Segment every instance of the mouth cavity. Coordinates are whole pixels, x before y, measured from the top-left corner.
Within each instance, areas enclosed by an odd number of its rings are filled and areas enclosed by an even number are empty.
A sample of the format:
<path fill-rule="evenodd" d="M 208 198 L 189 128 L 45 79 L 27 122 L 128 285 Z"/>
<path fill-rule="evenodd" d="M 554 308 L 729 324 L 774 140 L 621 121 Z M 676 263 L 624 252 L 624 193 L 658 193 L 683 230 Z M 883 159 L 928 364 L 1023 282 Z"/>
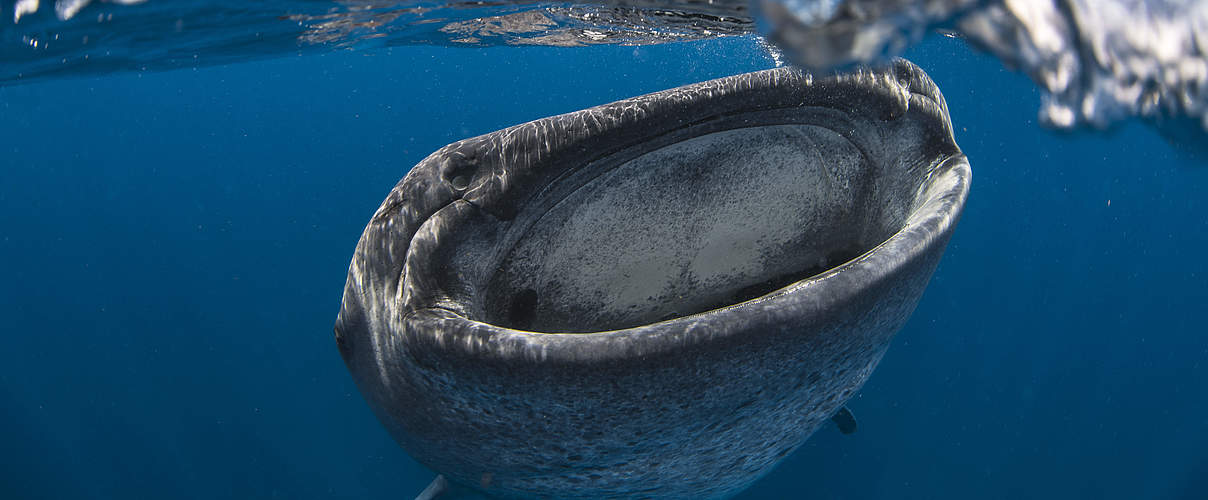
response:
<path fill-rule="evenodd" d="M 875 247 L 901 228 L 913 202 L 914 183 L 902 182 L 850 138 L 817 124 L 788 123 L 734 128 L 686 138 L 645 152 L 592 162 L 546 187 L 512 221 L 491 220 L 463 226 L 460 242 L 487 235 L 492 245 L 464 244 L 448 250 L 459 256 L 451 261 L 457 284 L 447 283 L 448 303 L 471 319 L 513 329 L 549 333 L 580 333 L 623 329 L 692 315 L 748 301 L 842 265 Z"/>

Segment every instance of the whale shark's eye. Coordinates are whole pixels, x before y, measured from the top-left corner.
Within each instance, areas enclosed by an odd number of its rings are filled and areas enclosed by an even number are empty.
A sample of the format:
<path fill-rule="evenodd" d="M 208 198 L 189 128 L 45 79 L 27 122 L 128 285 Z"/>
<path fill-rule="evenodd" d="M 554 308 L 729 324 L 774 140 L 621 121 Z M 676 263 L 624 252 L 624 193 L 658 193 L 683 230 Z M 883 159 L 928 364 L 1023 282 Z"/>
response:
<path fill-rule="evenodd" d="M 458 191 L 464 190 L 468 188 L 477 169 L 474 156 L 462 156 L 462 157 L 451 159 L 447 162 L 443 176 L 452 188 Z"/>
<path fill-rule="evenodd" d="M 470 178 L 467 174 L 462 174 L 453 177 L 450 181 L 450 185 L 457 190 L 463 190 L 468 188 L 470 182 Z"/>

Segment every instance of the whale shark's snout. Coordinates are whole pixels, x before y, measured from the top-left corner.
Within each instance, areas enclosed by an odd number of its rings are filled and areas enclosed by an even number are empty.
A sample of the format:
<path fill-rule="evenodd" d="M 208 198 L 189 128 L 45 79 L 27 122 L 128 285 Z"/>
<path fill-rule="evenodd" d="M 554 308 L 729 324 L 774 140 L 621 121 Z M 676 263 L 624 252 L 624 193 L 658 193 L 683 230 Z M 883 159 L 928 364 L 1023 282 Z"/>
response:
<path fill-rule="evenodd" d="M 459 484 L 498 497 L 724 497 L 742 490 L 797 447 L 862 385 L 920 298 L 964 205 L 970 178 L 969 164 L 955 143 L 942 95 L 922 71 L 907 61 L 888 67 L 823 78 L 785 67 L 696 84 L 532 122 L 451 144 L 423 160 L 395 187 L 365 230 L 353 259 L 336 328 L 339 348 L 364 396 L 393 436 L 414 458 Z"/>

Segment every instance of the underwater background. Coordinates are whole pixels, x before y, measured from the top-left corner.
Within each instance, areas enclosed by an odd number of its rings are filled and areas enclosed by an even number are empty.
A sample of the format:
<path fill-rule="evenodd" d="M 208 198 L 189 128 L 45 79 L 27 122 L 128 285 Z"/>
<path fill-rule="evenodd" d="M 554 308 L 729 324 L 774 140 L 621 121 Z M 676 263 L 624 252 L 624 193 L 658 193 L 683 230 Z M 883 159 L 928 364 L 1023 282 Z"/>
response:
<path fill-rule="evenodd" d="M 449 142 L 530 120 L 671 87 L 776 65 L 753 36 L 647 46 L 457 48 L 420 46 L 332 52 L 207 67 L 60 78 L 0 87 L 0 429 L 0 498 L 411 498 L 436 475 L 408 458 L 370 413 L 341 361 L 331 334 L 351 253 L 366 222 L 392 186 L 420 159 Z M 866 386 L 848 403 L 861 427 L 848 437 L 828 425 L 740 498 L 1041 498 L 1208 499 L 1208 263 L 1208 159 L 1203 135 L 1173 137 L 1146 123 L 1125 120 L 1108 130 L 1053 131 L 1036 124 L 1041 96 L 1030 80 L 956 39 L 935 35 L 903 54 L 932 75 L 947 99 L 958 141 L 973 165 L 973 184 L 964 215 L 921 303 Z"/>

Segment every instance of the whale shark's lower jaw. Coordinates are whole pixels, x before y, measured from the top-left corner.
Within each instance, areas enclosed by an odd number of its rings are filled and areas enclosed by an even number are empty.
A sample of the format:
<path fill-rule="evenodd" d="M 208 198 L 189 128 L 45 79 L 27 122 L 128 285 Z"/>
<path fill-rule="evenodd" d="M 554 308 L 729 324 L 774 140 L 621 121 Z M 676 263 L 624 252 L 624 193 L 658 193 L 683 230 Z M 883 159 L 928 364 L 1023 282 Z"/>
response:
<path fill-rule="evenodd" d="M 422 161 L 395 187 L 366 229 L 353 260 L 336 329 L 338 345 L 358 385 L 386 427 L 410 455 L 455 483 L 499 498 L 724 497 L 742 490 L 798 446 L 863 384 L 918 301 L 961 212 L 971 173 L 953 138 L 942 96 L 922 71 L 904 60 L 889 67 L 820 79 L 787 67 L 706 82 L 536 121 L 449 145 Z"/>

